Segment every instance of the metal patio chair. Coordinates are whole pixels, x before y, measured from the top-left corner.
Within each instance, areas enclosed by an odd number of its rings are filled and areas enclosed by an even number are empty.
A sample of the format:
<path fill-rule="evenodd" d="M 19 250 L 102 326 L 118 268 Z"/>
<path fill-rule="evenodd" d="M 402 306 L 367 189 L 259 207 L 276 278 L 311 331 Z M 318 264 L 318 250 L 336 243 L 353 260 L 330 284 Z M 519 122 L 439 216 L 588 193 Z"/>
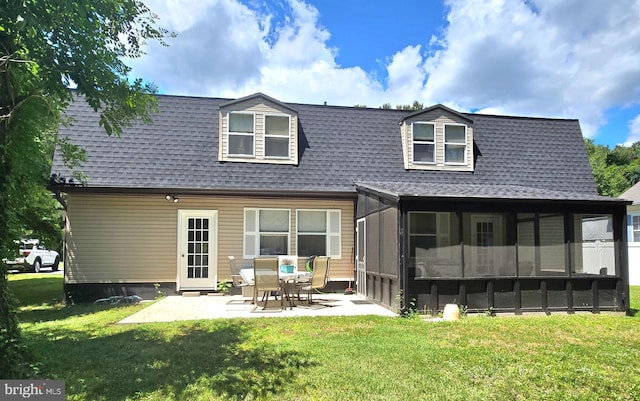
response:
<path fill-rule="evenodd" d="M 244 297 L 249 296 L 253 297 L 251 303 L 255 303 L 254 291 L 254 287 L 253 282 L 250 282 L 241 275 L 240 268 L 236 266 L 236 261 L 234 256 L 228 256 L 229 262 L 230 271 L 231 273 L 233 286 L 240 288 Z M 250 291 L 251 296 L 246 290 Z"/>
<path fill-rule="evenodd" d="M 279 277 L 279 265 L 277 257 L 266 257 L 264 258 L 254 258 L 254 298 L 257 304 L 258 295 L 262 292 L 264 293 L 262 299 L 265 303 L 264 304 L 263 310 L 267 308 L 269 298 L 273 292 L 277 301 L 277 294 L 284 292 Z M 280 296 L 280 310 L 283 310 L 284 306 L 284 297 Z"/>
<path fill-rule="evenodd" d="M 313 264 L 313 274 L 310 283 L 307 285 L 300 287 L 300 291 L 306 291 L 308 295 L 307 296 L 307 303 L 310 304 L 312 303 L 312 294 L 314 290 L 319 290 L 325 287 L 328 281 L 330 265 L 330 257 L 323 256 L 319 256 L 314 259 Z"/>

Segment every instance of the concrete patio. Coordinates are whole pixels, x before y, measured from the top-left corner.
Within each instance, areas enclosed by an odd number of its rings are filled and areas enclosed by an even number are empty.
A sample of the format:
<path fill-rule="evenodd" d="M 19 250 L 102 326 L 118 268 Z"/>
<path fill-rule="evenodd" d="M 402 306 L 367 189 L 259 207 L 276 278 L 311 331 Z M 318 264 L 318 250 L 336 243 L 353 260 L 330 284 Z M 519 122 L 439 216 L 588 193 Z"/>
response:
<path fill-rule="evenodd" d="M 339 316 L 362 315 L 396 316 L 396 313 L 354 294 L 348 295 L 337 293 L 314 294 L 312 306 L 303 301 L 297 303 L 291 310 L 285 300 L 285 309 L 281 311 L 279 307 L 279 301 L 269 300 L 269 309 L 263 310 L 261 301 L 257 306 L 251 303 L 250 299 L 239 295 L 228 296 L 212 295 L 188 296 L 169 296 L 118 322 L 122 324 L 161 322 L 225 318 L 283 317 L 306 316 Z"/>

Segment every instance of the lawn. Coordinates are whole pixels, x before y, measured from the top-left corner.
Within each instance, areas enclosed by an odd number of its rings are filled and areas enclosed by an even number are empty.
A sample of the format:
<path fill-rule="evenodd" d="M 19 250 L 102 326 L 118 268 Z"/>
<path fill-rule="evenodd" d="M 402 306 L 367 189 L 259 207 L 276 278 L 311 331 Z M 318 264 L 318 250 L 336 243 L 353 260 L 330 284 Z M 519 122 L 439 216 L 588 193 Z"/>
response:
<path fill-rule="evenodd" d="M 468 317 L 458 322 L 433 323 L 414 319 L 375 317 L 355 317 L 235 319 L 137 325 L 116 325 L 118 321 L 145 306 L 114 307 L 87 305 L 64 307 L 58 302 L 61 297 L 61 276 L 23 274 L 10 276 L 10 285 L 20 302 L 19 316 L 27 343 L 39 359 L 42 377 L 66 380 L 67 400 L 427 400 L 640 400 L 640 316 L 582 315 L 562 315 L 506 318 Z M 640 287 L 632 287 L 632 309 L 640 309 Z"/>

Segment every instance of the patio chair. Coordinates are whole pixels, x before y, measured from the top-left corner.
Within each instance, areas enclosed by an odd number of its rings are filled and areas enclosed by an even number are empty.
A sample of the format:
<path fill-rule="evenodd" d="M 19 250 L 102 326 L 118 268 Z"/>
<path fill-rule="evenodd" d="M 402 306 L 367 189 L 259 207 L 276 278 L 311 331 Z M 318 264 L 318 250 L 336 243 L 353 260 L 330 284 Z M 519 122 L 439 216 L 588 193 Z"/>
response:
<path fill-rule="evenodd" d="M 265 302 L 263 310 L 267 308 L 269 297 L 272 292 L 279 293 L 283 291 L 279 277 L 279 265 L 277 257 L 271 257 L 267 258 L 254 258 L 254 299 L 257 301 L 258 294 L 262 291 L 264 294 L 262 300 Z M 282 310 L 284 306 L 284 301 L 282 295 L 280 298 L 280 309 Z M 277 295 L 275 297 L 277 301 Z"/>
<path fill-rule="evenodd" d="M 316 257 L 313 262 L 313 275 L 309 284 L 301 287 L 300 290 L 307 291 L 307 303 L 310 304 L 312 303 L 312 294 L 314 290 L 319 290 L 325 287 L 327 283 L 329 275 L 330 261 L 330 257 L 322 256 L 324 257 Z"/>
<path fill-rule="evenodd" d="M 233 285 L 235 287 L 241 288 L 243 297 L 252 296 L 252 303 L 256 302 L 255 301 L 254 294 L 253 283 L 243 277 L 240 271 L 241 269 L 236 266 L 235 256 L 228 256 L 230 269 Z M 244 291 L 248 289 L 250 291 Z"/>

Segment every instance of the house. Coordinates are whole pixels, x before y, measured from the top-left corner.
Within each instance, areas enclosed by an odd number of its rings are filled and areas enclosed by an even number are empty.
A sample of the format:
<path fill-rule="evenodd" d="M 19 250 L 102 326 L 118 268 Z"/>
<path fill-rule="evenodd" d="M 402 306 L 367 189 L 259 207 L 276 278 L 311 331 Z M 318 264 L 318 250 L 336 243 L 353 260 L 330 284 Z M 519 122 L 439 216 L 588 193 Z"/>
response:
<path fill-rule="evenodd" d="M 627 228 L 628 247 L 629 285 L 640 285 L 640 183 L 637 183 L 621 195 L 620 198 L 628 200 L 634 203 L 627 206 Z"/>
<path fill-rule="evenodd" d="M 73 126 L 61 127 L 59 133 L 88 152 L 83 171 L 88 178 L 82 186 L 68 183 L 72 174 L 56 152 L 51 187 L 66 205 L 65 254 L 65 290 L 74 298 L 94 299 L 98 296 L 149 291 L 156 284 L 169 291 L 214 290 L 218 281 L 231 279 L 227 256 L 234 256 L 237 263 L 250 266 L 254 257 L 267 254 L 296 254 L 302 264 L 310 254 L 331 256 L 330 287 L 343 291 L 353 278 L 357 292 L 382 305 L 395 310 L 401 297 L 406 302 L 415 300 L 416 308 L 436 312 L 452 301 L 473 311 L 592 311 L 628 309 L 628 276 L 625 229 L 626 201 L 597 195 L 578 120 L 500 116 L 461 113 L 441 105 L 415 111 L 284 103 L 261 93 L 238 99 L 158 96 L 159 112 L 149 126 L 137 122 L 120 137 L 107 137 L 98 125 L 98 116 L 82 101 L 71 104 L 66 113 L 77 121 Z M 589 248 L 600 238 L 589 233 L 589 223 L 607 226 L 606 240 L 614 246 L 604 260 L 592 261 Z"/>

